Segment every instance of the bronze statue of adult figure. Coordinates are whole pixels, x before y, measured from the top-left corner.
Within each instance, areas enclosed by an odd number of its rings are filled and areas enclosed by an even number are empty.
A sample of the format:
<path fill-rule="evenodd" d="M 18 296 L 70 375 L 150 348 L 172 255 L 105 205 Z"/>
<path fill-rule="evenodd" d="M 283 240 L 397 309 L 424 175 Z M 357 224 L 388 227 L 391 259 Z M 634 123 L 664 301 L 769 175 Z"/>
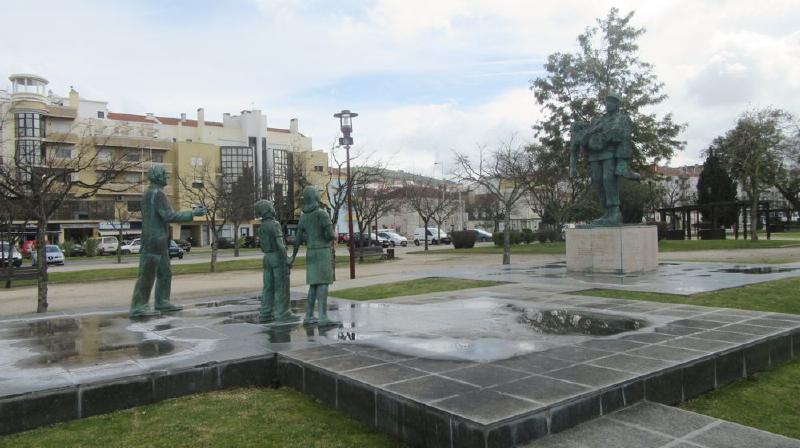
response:
<path fill-rule="evenodd" d="M 138 277 L 133 293 L 130 312 L 130 318 L 158 315 L 162 312 L 178 311 L 183 307 L 170 303 L 171 277 L 170 257 L 168 252 L 171 239 L 170 222 L 191 222 L 194 216 L 202 216 L 206 211 L 200 206 L 192 211 L 173 212 L 163 188 L 167 185 L 168 175 L 162 166 L 157 165 L 150 168 L 148 175 L 151 184 L 142 198 L 142 227 Z M 155 282 L 155 311 L 149 310 L 149 298 Z"/>
<path fill-rule="evenodd" d="M 303 323 L 312 324 L 316 323 L 323 324 L 333 323 L 327 316 L 327 298 L 329 284 L 333 283 L 333 274 L 330 243 L 335 240 L 335 235 L 330 217 L 321 207 L 320 193 L 312 186 L 307 186 L 303 191 L 303 211 L 298 224 L 293 253 L 289 263 L 290 267 L 294 261 L 300 246 L 304 242 L 306 243 L 307 281 L 309 288 L 305 318 Z M 316 303 L 319 308 L 318 318 L 314 318 L 313 311 Z"/>
<path fill-rule="evenodd" d="M 280 223 L 277 221 L 273 203 L 266 200 L 259 200 L 255 205 L 256 214 L 261 218 L 261 225 L 259 229 L 259 243 L 263 254 L 263 285 L 259 318 L 262 323 L 273 322 L 278 323 L 293 322 L 300 319 L 290 312 L 289 265 L 284 238 Z"/>
<path fill-rule="evenodd" d="M 630 162 L 632 147 L 631 135 L 632 129 L 632 122 L 629 116 L 620 110 L 622 98 L 618 93 L 609 93 L 605 99 L 606 114 L 594 119 L 591 123 L 575 122 L 571 125 L 570 156 L 570 176 L 577 175 L 577 156 L 580 151 L 587 152 L 590 165 L 592 186 L 599 196 L 600 202 L 605 209 L 604 216 L 594 221 L 593 225 L 613 226 L 622 224 L 622 216 L 620 211 L 619 178 L 623 177 L 634 180 L 639 180 L 640 176 L 630 170 Z"/>

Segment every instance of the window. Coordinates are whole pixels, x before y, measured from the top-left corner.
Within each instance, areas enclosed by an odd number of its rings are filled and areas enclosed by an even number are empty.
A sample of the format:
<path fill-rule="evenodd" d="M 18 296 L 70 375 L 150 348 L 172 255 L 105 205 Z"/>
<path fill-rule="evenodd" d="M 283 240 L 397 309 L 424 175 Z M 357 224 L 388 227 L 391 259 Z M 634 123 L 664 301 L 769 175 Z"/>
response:
<path fill-rule="evenodd" d="M 41 163 L 41 142 L 37 140 L 20 139 L 16 141 L 16 155 L 18 164 L 37 164 Z"/>
<path fill-rule="evenodd" d="M 314 165 L 314 171 L 317 172 L 323 172 L 323 166 L 316 165 L 315 167 Z"/>
<path fill-rule="evenodd" d="M 151 161 L 155 163 L 163 163 L 164 159 L 164 153 L 162 152 L 153 152 L 151 155 Z"/>
<path fill-rule="evenodd" d="M 141 211 L 141 207 L 142 201 L 138 200 L 133 200 L 135 201 L 127 201 L 127 211 L 130 212 L 139 212 Z"/>
<path fill-rule="evenodd" d="M 203 183 L 202 179 L 194 179 L 192 183 L 192 188 L 201 189 L 204 187 L 204 183 Z"/>
<path fill-rule="evenodd" d="M 104 111 L 97 111 L 97 118 L 102 119 L 106 118 L 105 117 Z"/>
<path fill-rule="evenodd" d="M 97 151 L 97 160 L 99 161 L 106 162 L 110 161 L 112 157 L 112 153 L 111 150 L 107 149 L 102 149 Z"/>
<path fill-rule="evenodd" d="M 221 167 L 223 178 L 223 182 L 226 187 L 230 186 L 245 173 L 245 170 L 254 168 L 254 157 L 253 155 L 255 150 L 249 147 L 242 147 L 224 146 L 219 149 L 221 149 Z"/>
<path fill-rule="evenodd" d="M 135 162 L 140 160 L 140 156 L 139 152 L 133 151 L 126 153 L 126 161 Z"/>
<path fill-rule="evenodd" d="M 44 128 L 42 125 L 42 120 L 39 113 L 16 113 L 17 131 L 17 137 L 21 138 L 28 137 L 40 138 L 45 136 Z"/>
<path fill-rule="evenodd" d="M 126 183 L 133 184 L 139 183 L 141 179 L 141 175 L 134 173 L 128 173 L 124 175 L 124 180 Z"/>
<path fill-rule="evenodd" d="M 191 166 L 196 167 L 200 167 L 204 165 L 204 161 L 202 157 L 192 157 L 191 164 Z"/>
<path fill-rule="evenodd" d="M 54 152 L 54 157 L 60 159 L 70 159 L 72 156 L 72 152 L 71 148 L 65 147 L 57 147 Z"/>

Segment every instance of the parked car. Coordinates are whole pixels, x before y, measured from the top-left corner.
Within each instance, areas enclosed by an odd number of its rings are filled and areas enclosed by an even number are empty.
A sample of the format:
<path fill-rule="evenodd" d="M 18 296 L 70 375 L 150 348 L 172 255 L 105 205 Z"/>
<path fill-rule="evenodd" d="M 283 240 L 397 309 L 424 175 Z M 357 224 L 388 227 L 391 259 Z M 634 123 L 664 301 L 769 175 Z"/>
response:
<path fill-rule="evenodd" d="M 45 246 L 45 252 L 46 262 L 49 264 L 54 264 L 65 265 L 65 258 L 63 253 L 60 247 L 56 245 L 49 244 Z M 35 250 L 31 252 L 32 265 L 35 266 L 37 265 L 37 259 L 39 255 L 40 250 Z"/>
<path fill-rule="evenodd" d="M 220 237 L 217 241 L 217 248 L 220 249 L 227 249 L 234 248 L 234 242 L 232 239 L 225 237 Z"/>
<path fill-rule="evenodd" d="M 243 242 L 242 247 L 249 248 L 258 248 L 260 243 L 260 238 L 257 236 L 245 236 Z"/>
<path fill-rule="evenodd" d="M 349 234 L 347 233 L 339 233 L 338 235 L 337 242 L 340 244 L 347 244 L 349 241 Z"/>
<path fill-rule="evenodd" d="M 440 243 L 445 244 L 450 244 L 451 240 L 447 233 L 440 229 L 431 227 L 427 227 L 427 235 L 428 243 L 436 245 Z M 425 236 L 425 228 L 416 228 L 414 234 L 414 244 L 418 246 L 421 244 L 424 244 Z"/>
<path fill-rule="evenodd" d="M 178 240 L 174 240 L 179 247 L 187 253 L 190 252 L 191 248 L 191 244 L 189 241 L 181 239 L 176 239 Z"/>
<path fill-rule="evenodd" d="M 36 245 L 36 241 L 34 240 L 26 240 L 22 242 L 21 247 L 21 253 L 23 257 L 30 257 L 33 250 L 35 250 Z"/>
<path fill-rule="evenodd" d="M 353 232 L 354 246 L 357 247 L 380 246 L 381 244 L 374 233 L 369 234 L 357 232 Z"/>
<path fill-rule="evenodd" d="M 392 247 L 399 246 L 406 247 L 408 243 L 408 239 L 407 238 L 396 233 L 395 231 L 387 229 L 378 231 L 378 236 L 387 240 Z"/>
<path fill-rule="evenodd" d="M 476 241 L 479 242 L 489 242 L 493 241 L 493 237 L 491 233 L 485 230 L 476 228 L 477 229 L 473 229 L 474 233 L 475 231 L 477 235 Z"/>
<path fill-rule="evenodd" d="M 12 265 L 15 267 L 20 267 L 22 263 L 22 254 L 18 251 L 17 251 L 16 247 L 5 241 L 0 241 L 0 265 L 5 266 Z"/>
<path fill-rule="evenodd" d="M 85 248 L 82 244 L 76 243 L 70 247 L 68 254 L 68 256 L 72 257 L 85 256 L 86 254 L 86 250 Z"/>
<path fill-rule="evenodd" d="M 170 244 L 168 250 L 169 255 L 170 259 L 177 257 L 177 258 L 182 259 L 184 255 L 184 252 L 182 248 L 177 244 L 175 240 L 170 240 Z"/>
<path fill-rule="evenodd" d="M 129 243 L 125 245 L 121 246 L 120 251 L 121 249 L 122 254 L 137 254 L 141 252 L 141 238 L 136 238 Z"/>
<path fill-rule="evenodd" d="M 98 242 L 97 250 L 100 256 L 107 254 L 115 254 L 119 246 L 119 240 L 115 237 L 111 236 L 102 237 L 96 238 Z"/>

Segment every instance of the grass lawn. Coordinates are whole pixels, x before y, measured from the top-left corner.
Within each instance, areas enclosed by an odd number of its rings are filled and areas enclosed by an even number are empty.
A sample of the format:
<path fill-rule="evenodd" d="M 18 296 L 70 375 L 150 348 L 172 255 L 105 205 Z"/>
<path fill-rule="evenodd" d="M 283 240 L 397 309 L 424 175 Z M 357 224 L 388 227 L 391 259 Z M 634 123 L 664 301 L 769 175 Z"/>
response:
<path fill-rule="evenodd" d="M 672 303 L 689 304 L 703 306 L 720 307 L 783 313 L 800 314 L 800 302 L 798 294 L 800 290 L 800 278 L 789 278 L 755 284 L 746 286 L 690 295 L 680 295 L 607 289 L 593 289 L 581 291 L 576 294 L 590 296 Z"/>
<path fill-rule="evenodd" d="M 664 240 L 659 242 L 659 252 L 665 252 L 712 250 L 725 250 L 752 249 L 800 246 L 800 241 L 774 239 L 769 241 L 764 239 L 754 242 L 746 240 L 696 240 L 670 241 Z M 511 245 L 511 254 L 566 254 L 566 246 L 564 242 L 551 242 L 549 243 L 538 243 Z M 434 255 L 451 253 L 464 254 L 503 254 L 503 246 L 487 245 L 468 249 L 445 249 L 425 252 L 424 250 L 407 252 L 411 254 L 420 255 L 429 254 Z"/>
<path fill-rule="evenodd" d="M 796 399 L 800 396 L 800 361 L 795 361 L 758 374 L 754 378 L 741 381 L 697 398 L 681 406 L 685 409 L 794 438 L 800 438 L 800 400 Z"/>
<path fill-rule="evenodd" d="M 60 424 L 15 435 L 0 437 L 0 447 L 18 448 L 33 447 L 180 447 L 343 447 L 401 447 L 400 443 L 298 392 L 287 389 L 238 389 L 184 397 L 137 408 Z"/>
<path fill-rule="evenodd" d="M 138 267 L 96 269 L 62 272 L 48 272 L 49 284 L 66 283 L 79 283 L 128 279 L 136 278 L 138 274 Z M 225 260 L 217 262 L 217 273 L 247 270 L 262 270 L 262 259 Z M 209 263 L 176 264 L 171 266 L 173 276 L 189 274 L 208 273 L 212 275 L 209 271 Z M 36 279 L 11 282 L 13 287 L 19 287 L 36 285 Z M 297 267 L 306 267 L 306 257 L 298 256 L 292 266 Z M 349 260 L 349 256 L 337 256 L 336 265 L 347 264 Z M 386 261 L 378 259 L 371 259 L 359 263 L 371 263 Z"/>
<path fill-rule="evenodd" d="M 331 291 L 330 295 L 335 297 L 360 301 L 382 299 L 393 297 L 424 294 L 429 293 L 495 286 L 504 283 L 491 281 L 436 277 L 426 278 L 390 283 Z"/>

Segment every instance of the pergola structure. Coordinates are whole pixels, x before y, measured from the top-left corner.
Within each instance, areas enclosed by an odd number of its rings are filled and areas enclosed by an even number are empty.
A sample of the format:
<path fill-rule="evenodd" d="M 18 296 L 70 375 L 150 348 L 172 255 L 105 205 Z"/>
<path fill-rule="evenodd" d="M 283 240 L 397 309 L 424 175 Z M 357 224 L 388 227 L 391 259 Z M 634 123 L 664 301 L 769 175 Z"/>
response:
<path fill-rule="evenodd" d="M 700 225 L 703 221 L 700 216 L 701 213 L 709 213 L 711 217 L 710 224 L 710 229 L 718 229 L 717 212 L 725 208 L 735 207 L 737 216 L 742 216 L 743 238 L 747 239 L 748 231 L 748 225 L 758 225 L 754 223 L 748 223 L 752 206 L 751 201 L 728 201 L 704 204 L 696 204 L 674 207 L 657 209 L 662 222 L 666 222 L 669 215 L 672 230 L 683 230 L 684 238 L 692 239 L 692 224 L 695 223 L 696 233 L 700 232 Z M 771 208 L 771 201 L 758 201 L 758 217 L 767 216 L 766 235 L 768 240 L 771 239 L 772 228 L 769 224 L 769 218 L 773 213 L 783 211 L 790 217 L 791 209 Z M 734 237 L 738 240 L 739 234 L 739 221 L 737 217 L 737 222 L 733 225 Z M 677 227 L 680 216 L 681 229 Z"/>

